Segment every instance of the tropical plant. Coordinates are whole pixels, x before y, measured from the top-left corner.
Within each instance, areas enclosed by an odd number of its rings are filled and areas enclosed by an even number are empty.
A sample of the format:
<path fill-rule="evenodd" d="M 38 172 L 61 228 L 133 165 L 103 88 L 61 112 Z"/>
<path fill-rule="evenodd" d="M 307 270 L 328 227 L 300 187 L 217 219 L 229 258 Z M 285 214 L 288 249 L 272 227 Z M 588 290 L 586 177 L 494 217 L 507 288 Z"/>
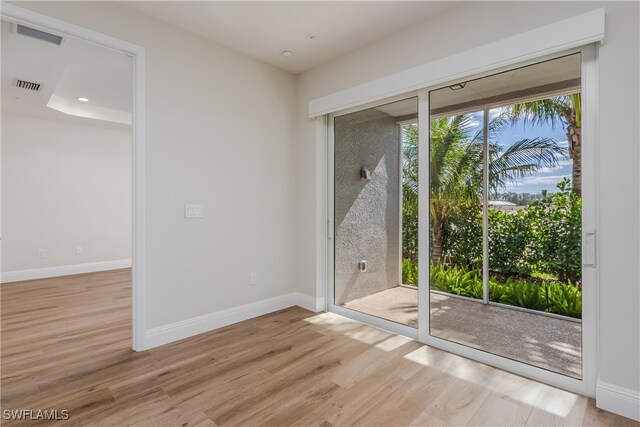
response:
<path fill-rule="evenodd" d="M 464 266 L 471 269 L 482 267 L 483 244 L 482 240 L 483 224 L 482 209 L 478 202 L 472 202 L 459 205 L 450 215 L 446 225 L 445 240 L 444 244 L 452 262 L 458 265 Z"/>
<path fill-rule="evenodd" d="M 492 276 L 489 281 L 489 295 L 490 301 L 506 304 L 538 311 L 543 311 L 581 319 L 582 307 L 582 295 L 580 289 L 570 282 L 564 283 L 556 281 L 537 284 L 527 280 L 510 278 L 505 281 L 500 281 Z M 430 264 L 430 289 L 477 299 L 482 299 L 482 276 L 479 269 L 468 269 L 461 267 L 448 267 L 441 263 Z M 417 265 L 413 267 L 417 270 Z"/>
<path fill-rule="evenodd" d="M 548 311 L 554 313 L 572 317 L 580 318 L 582 311 L 582 296 L 580 290 L 576 287 L 571 285 L 571 283 L 567 284 L 557 282 L 553 282 L 545 286 L 547 294 L 548 306 Z"/>
<path fill-rule="evenodd" d="M 443 256 L 446 225 L 450 216 L 459 205 L 478 204 L 482 196 L 482 173 L 484 141 L 483 130 L 474 130 L 474 123 L 472 114 L 433 119 L 430 124 L 430 205 L 431 259 L 433 263 L 441 262 Z M 505 150 L 495 141 L 509 121 L 505 114 L 500 114 L 489 121 L 488 130 L 490 136 L 488 145 L 489 175 L 490 190 L 494 194 L 511 182 L 515 181 L 544 167 L 555 167 L 561 159 L 566 158 L 566 151 L 550 138 L 524 139 L 516 142 Z M 403 198 L 406 189 L 406 199 L 409 204 L 413 197 L 417 198 L 417 132 L 404 140 L 403 187 Z"/>
<path fill-rule="evenodd" d="M 571 191 L 569 180 L 565 179 L 556 185 L 559 191 L 552 193 L 542 192 L 540 200 L 531 202 L 520 210 L 507 212 L 497 209 L 490 209 L 488 225 L 489 239 L 489 265 L 491 270 L 502 275 L 510 275 L 522 277 L 531 276 L 539 279 L 569 281 L 579 286 L 582 274 L 581 247 L 581 198 Z M 479 268 L 482 264 L 482 212 L 478 205 L 461 206 L 451 214 L 446 230 L 445 245 L 453 263 L 470 268 Z"/>
<path fill-rule="evenodd" d="M 489 265 L 491 269 L 506 275 L 530 275 L 534 268 L 532 261 L 538 254 L 531 251 L 532 241 L 537 237 L 534 228 L 531 223 L 535 218 L 524 214 L 527 208 L 516 212 L 506 212 L 499 209 L 489 209 L 488 214 Z"/>
<path fill-rule="evenodd" d="M 418 284 L 418 266 L 417 262 L 411 259 L 405 258 L 402 264 L 402 284 L 417 286 Z"/>
<path fill-rule="evenodd" d="M 529 282 L 509 278 L 505 284 L 506 286 L 506 293 L 501 302 L 520 307 L 541 311 L 545 311 L 547 308 L 547 303 L 544 291 L 544 288 Z"/>
<path fill-rule="evenodd" d="M 475 269 L 471 270 L 467 270 L 463 268 L 455 267 L 447 267 L 440 263 L 430 265 L 430 278 L 431 288 L 445 292 L 476 298 L 482 298 L 482 283 L 480 270 Z"/>
<path fill-rule="evenodd" d="M 534 270 L 544 273 L 552 274 L 562 281 L 580 282 L 582 274 L 582 252 L 581 248 L 582 212 L 582 199 L 572 191 L 569 180 L 565 179 L 556 185 L 560 191 L 550 194 L 544 191 L 542 199 L 532 203 L 520 212 L 525 216 L 531 230 L 529 262 Z"/>
<path fill-rule="evenodd" d="M 554 126 L 561 124 L 565 126 L 569 151 L 569 155 L 572 160 L 572 188 L 573 192 L 580 196 L 581 191 L 581 93 L 574 93 L 574 94 L 559 96 L 535 101 L 531 101 L 513 105 L 507 109 L 512 120 L 524 119 L 525 123 L 533 125 L 545 123 Z"/>
<path fill-rule="evenodd" d="M 401 127 L 403 144 L 403 162 L 402 166 L 403 176 L 402 195 L 403 199 L 402 206 L 402 249 L 403 259 L 411 259 L 417 266 L 418 256 L 418 146 L 418 129 L 417 124 L 406 124 Z"/>

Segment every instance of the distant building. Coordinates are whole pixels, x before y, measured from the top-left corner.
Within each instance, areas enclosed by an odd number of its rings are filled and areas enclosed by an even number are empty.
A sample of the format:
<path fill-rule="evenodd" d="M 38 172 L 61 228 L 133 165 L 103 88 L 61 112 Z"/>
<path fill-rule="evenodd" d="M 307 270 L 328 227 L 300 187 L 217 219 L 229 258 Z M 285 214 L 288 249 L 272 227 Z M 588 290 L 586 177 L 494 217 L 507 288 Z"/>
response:
<path fill-rule="evenodd" d="M 513 211 L 517 211 L 525 207 L 526 206 L 519 206 L 511 202 L 499 200 L 490 200 L 488 203 L 490 207 L 504 211 L 509 212 Z"/>

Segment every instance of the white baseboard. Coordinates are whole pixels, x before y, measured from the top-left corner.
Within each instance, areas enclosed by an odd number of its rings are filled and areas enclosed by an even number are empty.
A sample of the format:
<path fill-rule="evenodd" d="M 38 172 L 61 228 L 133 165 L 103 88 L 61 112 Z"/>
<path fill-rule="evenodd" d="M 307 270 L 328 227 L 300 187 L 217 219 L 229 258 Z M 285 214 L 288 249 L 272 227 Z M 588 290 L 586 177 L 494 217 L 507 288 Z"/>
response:
<path fill-rule="evenodd" d="M 638 421 L 640 421 L 640 392 L 635 390 L 629 389 L 605 382 L 598 381 L 596 388 L 596 406 L 601 409 Z"/>
<path fill-rule="evenodd" d="M 144 349 L 149 349 L 213 330 L 239 322 L 297 305 L 303 308 L 316 312 L 316 300 L 312 297 L 296 292 L 286 294 L 235 307 L 176 322 L 147 330 L 144 339 Z"/>
<path fill-rule="evenodd" d="M 325 310 L 324 298 L 322 297 L 315 298 L 311 296 L 299 292 L 295 292 L 296 305 L 303 308 L 316 313 Z"/>
<path fill-rule="evenodd" d="M 71 265 L 22 270 L 5 272 L 1 273 L 1 277 L 0 281 L 2 284 L 6 283 L 55 277 L 78 274 L 97 272 L 131 267 L 131 259 L 124 259 L 122 260 L 115 260 Z"/>

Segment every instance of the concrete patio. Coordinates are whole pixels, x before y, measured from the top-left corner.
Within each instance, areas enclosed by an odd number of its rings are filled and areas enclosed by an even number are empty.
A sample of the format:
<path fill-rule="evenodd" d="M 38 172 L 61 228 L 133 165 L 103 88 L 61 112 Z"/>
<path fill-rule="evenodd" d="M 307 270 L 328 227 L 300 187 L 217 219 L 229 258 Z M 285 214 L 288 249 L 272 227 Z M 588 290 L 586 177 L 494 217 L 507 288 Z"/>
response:
<path fill-rule="evenodd" d="M 431 335 L 466 345 L 573 377 L 580 378 L 582 370 L 582 332 L 581 323 L 563 319 L 460 299 L 433 292 L 431 296 Z M 346 303 L 345 307 L 416 328 L 418 315 L 417 304 L 418 293 L 416 288 L 396 287 Z"/>

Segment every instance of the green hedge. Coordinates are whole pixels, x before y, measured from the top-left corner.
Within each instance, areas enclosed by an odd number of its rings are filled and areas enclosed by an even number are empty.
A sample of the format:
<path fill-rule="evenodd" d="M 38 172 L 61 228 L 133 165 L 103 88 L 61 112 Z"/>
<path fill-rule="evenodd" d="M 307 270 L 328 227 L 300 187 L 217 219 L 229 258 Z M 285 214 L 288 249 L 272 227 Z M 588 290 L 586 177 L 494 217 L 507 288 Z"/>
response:
<path fill-rule="evenodd" d="M 509 278 L 504 281 L 500 281 L 490 277 L 489 284 L 490 301 L 541 311 L 558 314 L 575 318 L 581 318 L 582 308 L 582 296 L 580 290 L 572 284 L 553 281 L 537 284 L 526 280 Z M 430 279 L 431 289 L 437 290 L 453 294 L 479 299 L 483 299 L 482 278 L 481 271 L 477 269 L 467 269 L 463 267 L 447 267 L 439 263 L 430 265 Z M 403 283 L 417 286 L 417 264 L 406 258 L 403 262 Z"/>
<path fill-rule="evenodd" d="M 518 211 L 507 212 L 497 209 L 490 209 L 488 213 L 489 235 L 489 264 L 492 271 L 511 276 L 541 276 L 554 278 L 562 282 L 571 282 L 579 285 L 581 281 L 581 199 L 571 191 L 569 180 L 565 179 L 558 186 L 559 192 L 551 194 L 543 191 L 541 200 L 532 202 Z M 444 244 L 445 252 L 449 254 L 453 264 L 462 265 L 470 269 L 479 268 L 482 263 L 482 214 L 479 204 L 461 205 L 451 214 L 446 227 Z"/>

